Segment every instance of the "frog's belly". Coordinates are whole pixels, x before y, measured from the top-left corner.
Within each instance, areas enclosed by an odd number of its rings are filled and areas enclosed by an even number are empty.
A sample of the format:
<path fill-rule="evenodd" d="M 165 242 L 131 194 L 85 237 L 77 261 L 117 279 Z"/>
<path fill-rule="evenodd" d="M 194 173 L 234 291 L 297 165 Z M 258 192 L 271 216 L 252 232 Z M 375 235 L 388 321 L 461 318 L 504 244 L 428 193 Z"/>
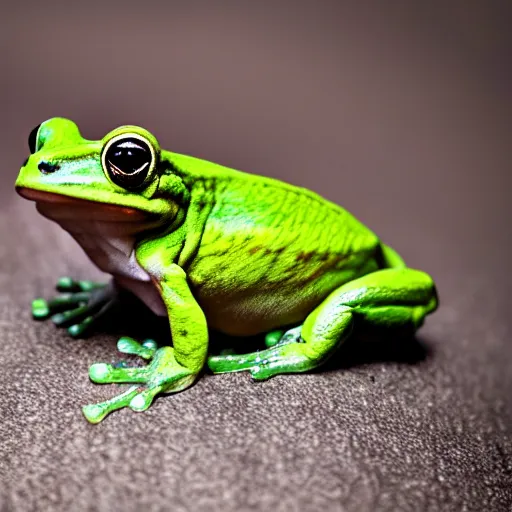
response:
<path fill-rule="evenodd" d="M 196 296 L 207 318 L 209 327 L 232 336 L 249 336 L 269 331 L 278 328 L 300 324 L 329 293 L 349 280 L 346 274 L 340 272 L 335 275 L 325 276 L 327 279 L 291 286 L 273 287 L 269 289 L 265 287 L 242 291 L 234 287 L 230 290 L 221 288 L 217 290 L 200 288 Z"/>
<path fill-rule="evenodd" d="M 245 265 L 245 269 L 218 266 L 213 274 L 207 270 L 216 267 L 210 262 L 204 261 L 190 268 L 189 277 L 193 291 L 205 314 L 210 327 L 233 336 L 249 336 L 288 326 L 298 325 L 334 290 L 340 286 L 361 276 L 378 269 L 378 263 L 372 248 L 371 250 L 322 264 L 313 264 L 295 259 L 292 273 L 286 274 L 282 271 L 283 265 L 276 265 L 276 272 L 268 271 L 273 267 L 268 264 L 251 267 L 251 261 L 240 261 L 240 265 Z M 232 266 L 239 264 L 237 260 L 232 260 Z"/>
<path fill-rule="evenodd" d="M 255 295 L 243 297 L 224 297 L 216 299 L 212 297 L 204 298 L 199 297 L 199 302 L 206 316 L 209 327 L 232 336 L 249 336 L 270 331 L 274 329 L 292 325 L 302 323 L 308 314 L 321 302 L 321 298 L 314 296 L 301 301 L 297 298 L 281 296 L 277 294 L 271 296 Z"/>
<path fill-rule="evenodd" d="M 71 233 L 97 267 L 104 272 L 111 274 L 118 285 L 130 291 L 141 300 L 156 314 L 160 316 L 166 316 L 167 312 L 159 293 L 149 276 L 136 261 L 134 247 L 134 240 L 129 237 L 102 237 L 95 233 L 85 232 Z"/>

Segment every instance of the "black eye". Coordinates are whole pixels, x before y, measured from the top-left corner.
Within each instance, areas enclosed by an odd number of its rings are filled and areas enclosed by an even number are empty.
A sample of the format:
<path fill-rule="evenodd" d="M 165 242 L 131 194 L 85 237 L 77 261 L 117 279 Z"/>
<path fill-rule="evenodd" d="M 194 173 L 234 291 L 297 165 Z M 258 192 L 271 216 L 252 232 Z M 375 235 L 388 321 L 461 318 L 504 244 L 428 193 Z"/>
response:
<path fill-rule="evenodd" d="M 133 137 L 127 137 L 116 141 L 109 146 L 104 157 L 105 166 L 113 182 L 126 189 L 135 189 L 141 186 L 144 182 L 151 168 L 153 156 L 148 143 Z"/>
<path fill-rule="evenodd" d="M 42 124 L 38 124 L 30 133 L 28 139 L 28 143 L 31 155 L 32 154 L 36 152 L 37 137 L 39 129 L 41 125 Z"/>

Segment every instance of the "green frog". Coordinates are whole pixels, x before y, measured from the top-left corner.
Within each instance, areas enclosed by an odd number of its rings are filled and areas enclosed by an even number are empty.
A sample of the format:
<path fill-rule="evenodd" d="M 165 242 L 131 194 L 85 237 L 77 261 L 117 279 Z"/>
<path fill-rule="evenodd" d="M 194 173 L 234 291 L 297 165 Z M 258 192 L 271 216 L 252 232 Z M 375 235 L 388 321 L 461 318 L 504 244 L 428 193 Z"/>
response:
<path fill-rule="evenodd" d="M 213 373 L 248 371 L 258 381 L 277 375 L 308 371 L 323 365 L 352 334 L 369 328 L 381 332 L 414 332 L 437 306 L 436 288 L 430 275 L 407 267 L 400 256 L 346 210 L 306 189 L 271 178 L 245 173 L 200 159 L 161 149 L 156 137 L 139 126 L 121 126 L 98 141 L 83 139 L 76 124 L 66 118 L 52 118 L 37 126 L 29 135 L 30 155 L 21 169 L 15 185 L 20 196 L 36 202 L 37 210 L 69 232 L 99 269 L 113 276 L 109 284 L 63 278 L 56 285 L 61 294 L 50 300 L 39 298 L 32 303 L 33 316 L 38 319 L 51 318 L 56 325 L 66 327 L 71 336 L 80 337 L 112 307 L 119 289 L 130 290 L 157 315 L 168 317 L 172 346 L 159 346 L 151 339 L 141 343 L 130 337 L 120 338 L 117 350 L 149 360 L 144 367 L 124 367 L 101 363 L 91 365 L 88 376 L 95 383 L 132 383 L 127 391 L 102 403 L 87 405 L 82 409 L 87 420 L 97 424 L 110 412 L 125 407 L 144 412 L 159 394 L 178 392 L 192 385 L 207 366 Z M 241 338 L 262 335 L 262 350 L 243 354 L 209 355 L 209 329 Z"/>

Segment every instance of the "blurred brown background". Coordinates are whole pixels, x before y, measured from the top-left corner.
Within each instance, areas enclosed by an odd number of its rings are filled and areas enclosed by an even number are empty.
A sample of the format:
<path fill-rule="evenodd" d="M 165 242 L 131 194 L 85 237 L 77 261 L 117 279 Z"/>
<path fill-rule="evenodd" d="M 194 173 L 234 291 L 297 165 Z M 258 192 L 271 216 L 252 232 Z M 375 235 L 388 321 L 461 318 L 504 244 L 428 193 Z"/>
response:
<path fill-rule="evenodd" d="M 0 77 L 2 175 L 0 193 L 0 329 L 1 335 L 0 470 L 5 510 L 65 509 L 135 510 L 139 508 L 181 510 L 493 510 L 509 510 L 512 479 L 512 341 L 510 337 L 511 184 L 511 3 L 465 1 L 381 3 L 322 1 L 201 2 L 20 2 L 3 7 L 0 23 Z M 429 355 L 422 361 L 366 361 L 318 375 L 283 377 L 255 386 L 245 374 L 203 378 L 191 391 L 161 400 L 141 416 L 123 410 L 94 428 L 81 419 L 79 405 L 114 393 L 87 382 L 87 366 L 93 362 L 115 358 L 115 336 L 97 334 L 89 341 L 72 341 L 51 325 L 31 322 L 28 303 L 36 295 L 48 295 L 57 276 L 69 274 L 82 278 L 97 274 L 71 239 L 14 194 L 13 185 L 18 169 L 28 152 L 27 137 L 33 126 L 54 115 L 76 120 L 85 137 L 96 139 L 120 124 L 138 124 L 155 133 L 164 148 L 309 187 L 347 208 L 405 256 L 410 265 L 430 271 L 438 283 L 442 306 L 420 333 Z"/>

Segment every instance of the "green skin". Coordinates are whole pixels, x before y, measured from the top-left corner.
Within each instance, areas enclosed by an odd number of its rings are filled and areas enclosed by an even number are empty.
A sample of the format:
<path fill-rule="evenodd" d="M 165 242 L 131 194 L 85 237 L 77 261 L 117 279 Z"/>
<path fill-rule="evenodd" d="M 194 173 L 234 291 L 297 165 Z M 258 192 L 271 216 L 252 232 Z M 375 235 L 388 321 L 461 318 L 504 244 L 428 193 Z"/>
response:
<path fill-rule="evenodd" d="M 161 150 L 154 136 L 138 126 L 119 127 L 99 141 L 85 140 L 74 123 L 59 117 L 44 122 L 35 135 L 33 151 L 20 172 L 15 187 L 22 196 L 36 201 L 40 213 L 49 215 L 45 209 L 49 203 L 60 212 L 78 211 L 86 205 L 88 214 L 104 224 L 105 219 L 131 227 L 136 261 L 150 278 L 148 286 L 157 291 L 169 319 L 173 346 L 158 347 L 150 339 L 141 344 L 130 338 L 119 339 L 118 350 L 151 360 L 144 368 L 118 368 L 102 363 L 91 365 L 89 378 L 98 383 L 134 383 L 128 391 L 106 402 L 83 407 L 84 416 L 92 423 L 100 422 L 109 412 L 127 406 L 138 412 L 148 408 L 157 394 L 181 391 L 192 384 L 206 365 L 215 373 L 247 371 L 258 381 L 280 374 L 310 371 L 324 363 L 356 329 L 412 333 L 421 326 L 426 315 L 438 307 L 434 283 L 427 273 L 407 268 L 402 259 L 348 212 L 308 190 L 265 177 L 248 174 L 188 156 Z M 106 285 L 65 279 L 58 282 L 58 290 L 67 292 L 49 301 L 38 299 L 33 302 L 34 318 L 52 318 L 57 325 L 71 325 L 67 331 L 78 337 L 109 308 L 109 301 L 98 300 Z M 135 136 L 146 142 L 152 155 L 146 180 L 135 190 L 127 190 L 114 181 L 104 155 L 109 142 Z M 236 336 L 264 335 L 266 349 L 249 354 L 208 356 L 208 328 Z M 114 273 L 114 277 L 121 286 L 125 281 Z"/>

